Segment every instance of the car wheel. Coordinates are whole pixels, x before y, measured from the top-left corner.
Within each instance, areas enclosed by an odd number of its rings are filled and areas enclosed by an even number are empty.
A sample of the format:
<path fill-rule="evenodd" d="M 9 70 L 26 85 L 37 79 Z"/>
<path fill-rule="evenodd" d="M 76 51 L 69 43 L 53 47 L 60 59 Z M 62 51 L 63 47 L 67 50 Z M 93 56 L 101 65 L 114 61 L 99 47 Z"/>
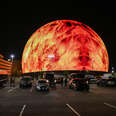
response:
<path fill-rule="evenodd" d="M 3 87 L 3 83 L 2 84 L 1 82 L 0 87 Z"/>
<path fill-rule="evenodd" d="M 20 88 L 22 88 L 22 85 L 20 85 Z"/>
<path fill-rule="evenodd" d="M 49 92 L 49 89 L 47 89 L 47 92 Z"/>
<path fill-rule="evenodd" d="M 76 90 L 79 91 L 81 90 L 80 87 L 76 87 Z"/>
<path fill-rule="evenodd" d="M 69 85 L 69 88 L 72 89 L 72 87 L 73 86 Z"/>
<path fill-rule="evenodd" d="M 89 85 L 86 89 L 86 91 L 89 91 Z"/>

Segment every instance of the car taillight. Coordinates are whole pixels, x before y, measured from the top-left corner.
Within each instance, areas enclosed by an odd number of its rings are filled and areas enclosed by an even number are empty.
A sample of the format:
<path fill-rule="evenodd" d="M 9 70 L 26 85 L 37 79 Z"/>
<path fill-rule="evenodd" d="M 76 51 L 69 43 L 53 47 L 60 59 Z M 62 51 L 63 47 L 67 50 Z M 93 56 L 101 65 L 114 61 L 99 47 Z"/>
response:
<path fill-rule="evenodd" d="M 88 84 L 88 81 L 86 81 L 86 84 Z"/>
<path fill-rule="evenodd" d="M 50 81 L 46 80 L 47 83 Z"/>
<path fill-rule="evenodd" d="M 83 81 L 85 82 L 80 82 L 83 84 L 88 84 L 88 81 Z"/>

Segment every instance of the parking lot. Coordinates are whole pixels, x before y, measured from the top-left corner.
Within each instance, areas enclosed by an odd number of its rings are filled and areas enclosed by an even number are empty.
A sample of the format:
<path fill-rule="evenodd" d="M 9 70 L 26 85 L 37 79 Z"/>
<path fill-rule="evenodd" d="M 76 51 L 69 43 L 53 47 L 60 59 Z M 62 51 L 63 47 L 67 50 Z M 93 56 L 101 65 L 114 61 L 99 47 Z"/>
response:
<path fill-rule="evenodd" d="M 31 88 L 20 89 L 18 84 L 13 88 L 9 87 L 1 88 L 0 91 L 0 116 L 115 116 L 116 112 L 116 88 L 111 88 L 97 87 L 97 85 L 95 84 L 91 84 L 90 86 L 90 90 L 89 92 L 83 91 L 78 91 L 67 88 L 68 87 L 63 87 L 59 84 L 56 85 L 56 90 L 54 87 L 52 90 L 51 88 L 49 92 L 38 92 Z"/>

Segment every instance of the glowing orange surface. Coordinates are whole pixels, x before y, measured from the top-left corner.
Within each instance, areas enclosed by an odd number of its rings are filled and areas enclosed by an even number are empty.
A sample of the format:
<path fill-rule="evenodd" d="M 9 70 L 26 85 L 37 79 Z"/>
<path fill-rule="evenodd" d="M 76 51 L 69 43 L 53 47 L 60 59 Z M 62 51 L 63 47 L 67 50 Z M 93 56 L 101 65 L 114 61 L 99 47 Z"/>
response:
<path fill-rule="evenodd" d="M 11 65 L 11 62 L 5 60 L 0 58 L 0 62 L 5 63 L 7 64 L 5 65 L 9 64 L 7 65 Z"/>
<path fill-rule="evenodd" d="M 22 69 L 24 73 L 28 72 L 43 71 L 64 70 L 88 70 L 93 71 L 91 70 L 98 71 L 108 71 L 109 63 L 108 54 L 105 46 L 102 40 L 91 28 L 84 24 L 76 21 L 68 20 L 58 20 L 47 24 L 38 29 L 30 38 L 27 43 L 24 49 L 22 59 Z"/>
<path fill-rule="evenodd" d="M 8 70 L 0 70 L 0 75 L 4 74 L 8 75 L 10 71 Z"/>

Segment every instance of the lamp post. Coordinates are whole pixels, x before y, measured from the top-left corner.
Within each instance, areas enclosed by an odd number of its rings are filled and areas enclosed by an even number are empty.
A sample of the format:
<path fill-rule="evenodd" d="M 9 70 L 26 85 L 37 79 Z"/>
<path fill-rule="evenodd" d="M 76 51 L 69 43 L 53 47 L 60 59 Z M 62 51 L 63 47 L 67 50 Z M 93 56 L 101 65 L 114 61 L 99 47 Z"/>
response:
<path fill-rule="evenodd" d="M 13 86 L 12 85 L 11 82 L 12 84 L 12 74 L 13 64 L 13 60 L 15 56 L 13 55 L 15 54 L 11 54 L 9 59 L 7 60 L 10 61 L 11 61 L 11 66 L 9 78 L 9 87 Z"/>
<path fill-rule="evenodd" d="M 12 65 L 11 63 L 11 74 L 12 76 L 13 64 L 13 60 L 15 56 L 13 55 L 15 54 L 11 54 L 10 56 Z"/>
<path fill-rule="evenodd" d="M 9 85 L 10 83 L 10 87 L 14 86 L 14 83 L 12 75 L 13 77 L 13 60 L 15 56 L 13 55 L 15 54 L 11 54 L 10 56 L 12 64 L 11 65 L 11 75 Z"/>

